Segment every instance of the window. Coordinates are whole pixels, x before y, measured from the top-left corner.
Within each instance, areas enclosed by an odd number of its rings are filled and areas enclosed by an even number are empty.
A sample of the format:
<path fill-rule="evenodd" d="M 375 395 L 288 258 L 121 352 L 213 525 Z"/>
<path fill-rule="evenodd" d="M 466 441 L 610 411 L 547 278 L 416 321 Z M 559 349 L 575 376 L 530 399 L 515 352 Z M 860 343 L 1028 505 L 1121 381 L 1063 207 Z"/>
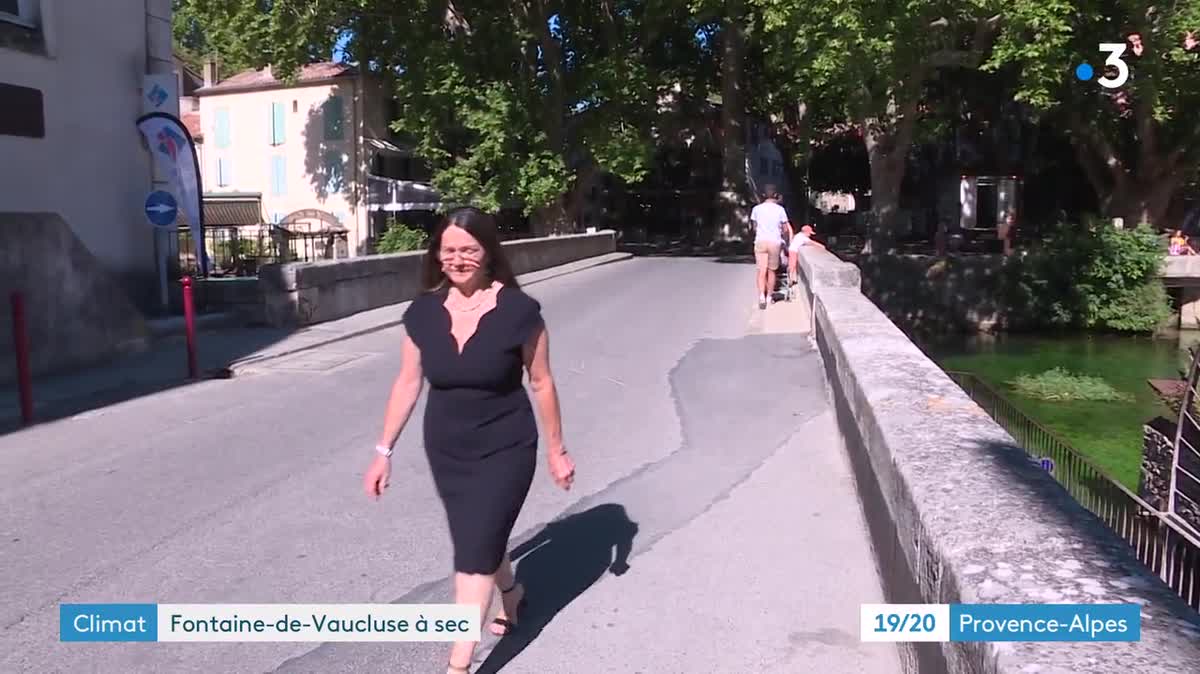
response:
<path fill-rule="evenodd" d="M 32 27 L 37 26 L 39 18 L 40 0 L 0 0 L 0 20 Z"/>
<path fill-rule="evenodd" d="M 323 159 L 324 182 L 326 193 L 330 194 L 340 192 L 345 189 L 345 163 L 342 152 L 331 150 L 325 152 Z"/>
<path fill-rule="evenodd" d="M 273 196 L 283 196 L 287 194 L 286 173 L 286 158 L 281 155 L 271 156 L 270 169 L 270 188 Z"/>
<path fill-rule="evenodd" d="M 775 174 L 782 176 L 784 171 L 783 161 L 776 161 L 774 164 Z"/>
<path fill-rule="evenodd" d="M 344 127 L 343 116 L 344 110 L 341 96 L 332 96 L 323 104 L 323 114 L 324 122 L 325 140 L 340 140 L 344 139 Z"/>
<path fill-rule="evenodd" d="M 768 160 L 765 158 L 759 158 L 759 171 L 761 174 L 768 175 L 770 174 L 770 166 Z"/>
<path fill-rule="evenodd" d="M 228 108 L 223 107 L 215 109 L 215 123 L 214 121 L 215 143 L 216 147 L 222 149 L 228 148 L 231 144 L 230 116 Z"/>
<path fill-rule="evenodd" d="M 345 211 L 339 211 L 341 210 L 333 212 L 333 217 L 337 220 L 339 224 L 346 225 L 346 215 Z"/>
<path fill-rule="evenodd" d="M 283 145 L 285 141 L 285 109 L 283 103 L 271 103 L 271 139 L 270 144 L 273 146 Z"/>
<path fill-rule="evenodd" d="M 44 138 L 45 132 L 43 93 L 37 89 L 0 83 L 0 115 L 0 136 L 7 135 L 34 138 Z"/>
<path fill-rule="evenodd" d="M 228 187 L 232 184 L 231 161 L 229 158 L 217 158 L 217 187 Z"/>

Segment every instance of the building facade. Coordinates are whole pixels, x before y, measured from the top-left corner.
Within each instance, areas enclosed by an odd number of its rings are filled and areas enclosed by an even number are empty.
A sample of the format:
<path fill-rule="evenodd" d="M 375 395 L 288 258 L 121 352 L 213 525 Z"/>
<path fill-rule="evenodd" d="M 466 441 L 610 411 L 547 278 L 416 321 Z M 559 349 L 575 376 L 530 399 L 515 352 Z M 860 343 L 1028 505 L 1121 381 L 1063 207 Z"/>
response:
<path fill-rule="evenodd" d="M 143 213 L 144 198 L 155 185 L 152 162 L 134 122 L 146 109 L 144 90 L 146 75 L 172 73 L 171 0 L 111 0 L 101 9 L 86 10 L 69 0 L 0 0 L 0 158 L 0 185 L 4 185 L 0 209 L 10 212 L 37 212 L 58 214 L 102 268 L 119 280 L 138 303 L 152 308 L 158 295 L 154 232 Z M 177 114 L 177 101 L 172 97 L 163 109 Z"/>
<path fill-rule="evenodd" d="M 205 193 L 261 193 L 263 217 L 267 222 L 311 231 L 342 230 L 347 246 L 328 256 L 369 254 L 372 242 L 382 231 L 389 212 L 436 209 L 438 196 L 423 182 L 407 152 L 393 142 L 388 125 L 393 110 L 385 84 L 347 64 L 327 62 L 302 66 L 292 82 L 281 81 L 267 68 L 242 72 L 217 82 L 215 63 L 205 67 L 205 85 L 196 92 L 204 150 L 202 169 Z"/>

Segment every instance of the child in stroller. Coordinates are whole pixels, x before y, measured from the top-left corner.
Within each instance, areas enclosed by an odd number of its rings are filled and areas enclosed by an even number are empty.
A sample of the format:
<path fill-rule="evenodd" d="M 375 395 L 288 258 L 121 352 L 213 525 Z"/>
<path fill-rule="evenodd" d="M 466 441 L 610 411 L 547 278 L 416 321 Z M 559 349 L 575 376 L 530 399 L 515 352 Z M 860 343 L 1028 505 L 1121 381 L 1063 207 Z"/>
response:
<path fill-rule="evenodd" d="M 776 271 L 776 275 L 777 283 L 774 292 L 782 294 L 784 301 L 792 302 L 793 288 L 795 282 L 793 275 L 794 264 L 792 260 L 795 253 L 791 251 L 791 241 L 787 241 L 787 245 L 783 246 L 779 258 L 779 265 Z"/>

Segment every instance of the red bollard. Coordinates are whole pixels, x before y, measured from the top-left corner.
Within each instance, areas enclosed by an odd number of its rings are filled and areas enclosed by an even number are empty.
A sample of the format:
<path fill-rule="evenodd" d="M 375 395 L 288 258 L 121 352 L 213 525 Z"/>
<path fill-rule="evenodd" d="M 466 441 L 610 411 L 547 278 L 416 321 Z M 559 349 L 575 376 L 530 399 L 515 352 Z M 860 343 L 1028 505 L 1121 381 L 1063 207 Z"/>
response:
<path fill-rule="evenodd" d="M 30 347 L 27 330 L 24 298 L 22 292 L 14 291 L 11 295 L 11 304 L 14 342 L 18 379 L 19 397 L 23 422 L 27 425 L 32 423 L 34 410 L 32 392 L 32 380 L 30 362 Z"/>
<path fill-rule="evenodd" d="M 191 277 L 185 276 L 181 279 L 182 285 L 188 367 L 188 376 L 192 379 L 198 379 L 198 372 L 195 342 L 194 306 L 193 297 L 193 283 Z"/>

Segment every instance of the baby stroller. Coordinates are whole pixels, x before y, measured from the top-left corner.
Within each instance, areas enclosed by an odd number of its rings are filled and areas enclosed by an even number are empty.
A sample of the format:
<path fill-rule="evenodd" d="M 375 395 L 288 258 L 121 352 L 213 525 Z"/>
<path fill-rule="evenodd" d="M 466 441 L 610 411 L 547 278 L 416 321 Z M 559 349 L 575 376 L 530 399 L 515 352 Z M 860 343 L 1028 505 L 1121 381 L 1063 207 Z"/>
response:
<path fill-rule="evenodd" d="M 787 245 L 782 247 L 780 258 L 780 264 L 776 271 L 776 287 L 773 293 L 782 294 L 784 301 L 791 302 L 793 294 L 793 281 L 789 276 L 788 262 L 789 250 Z"/>

